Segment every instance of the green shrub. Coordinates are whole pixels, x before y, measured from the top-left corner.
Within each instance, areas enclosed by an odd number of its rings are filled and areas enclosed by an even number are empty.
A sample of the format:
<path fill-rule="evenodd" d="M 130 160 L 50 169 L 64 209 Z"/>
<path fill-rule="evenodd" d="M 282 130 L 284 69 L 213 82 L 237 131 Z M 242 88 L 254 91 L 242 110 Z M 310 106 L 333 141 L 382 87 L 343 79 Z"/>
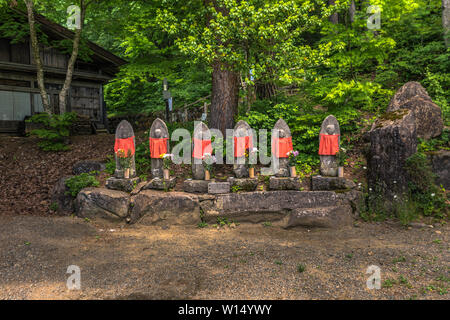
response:
<path fill-rule="evenodd" d="M 29 119 L 25 121 L 40 125 L 41 128 L 32 130 L 30 134 L 37 136 L 41 141 L 37 144 L 43 151 L 64 151 L 70 149 L 67 145 L 67 139 L 70 134 L 70 128 L 77 117 L 76 113 L 73 112 L 69 113 L 65 113 L 62 115 L 50 115 L 46 113 L 35 114 Z"/>
<path fill-rule="evenodd" d="M 88 173 L 82 173 L 82 174 L 72 177 L 66 180 L 65 184 L 69 188 L 70 192 L 68 192 L 72 197 L 76 197 L 79 192 L 84 188 L 89 187 L 95 187 L 99 186 L 99 182 L 96 178 L 96 177 Z"/>
<path fill-rule="evenodd" d="M 443 190 L 435 184 L 435 176 L 432 171 L 431 166 L 425 153 L 417 152 L 406 160 L 406 168 L 410 178 L 409 187 L 410 197 L 412 201 L 414 201 L 425 216 L 435 215 L 437 217 L 442 218 L 448 208 Z"/>

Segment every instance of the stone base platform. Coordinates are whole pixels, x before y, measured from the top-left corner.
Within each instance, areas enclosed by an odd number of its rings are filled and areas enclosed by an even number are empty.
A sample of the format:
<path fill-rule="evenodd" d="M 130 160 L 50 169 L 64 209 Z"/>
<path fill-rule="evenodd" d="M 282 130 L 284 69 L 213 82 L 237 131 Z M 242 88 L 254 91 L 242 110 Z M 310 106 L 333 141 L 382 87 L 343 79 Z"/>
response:
<path fill-rule="evenodd" d="M 143 190 L 151 189 L 160 190 L 169 190 L 174 188 L 176 184 L 176 177 L 172 177 L 168 179 L 169 180 L 159 178 L 155 178 L 151 180 L 141 189 Z"/>
<path fill-rule="evenodd" d="M 142 190 L 132 194 L 101 188 L 84 188 L 78 195 L 75 201 L 76 214 L 81 217 L 97 218 L 132 223 L 175 225 L 196 225 L 202 221 L 212 224 L 216 223 L 218 218 L 225 218 L 229 221 L 259 223 L 270 221 L 275 226 L 279 226 L 284 228 L 303 227 L 311 228 L 315 227 L 338 228 L 346 226 L 351 226 L 358 211 L 361 197 L 361 192 L 353 190 L 347 192 L 317 191 L 271 191 L 207 194 L 197 194 L 182 192 L 165 192 L 154 190 Z M 201 185 L 206 185 L 212 181 L 202 181 Z"/>
<path fill-rule="evenodd" d="M 355 188 L 356 184 L 352 181 L 344 178 L 334 177 L 327 177 L 318 175 L 311 177 L 311 191 L 322 191 L 343 190 L 347 190 Z"/>
<path fill-rule="evenodd" d="M 279 177 L 272 176 L 269 180 L 269 189 L 272 190 L 300 190 L 301 186 L 299 178 L 295 177 Z"/>
<path fill-rule="evenodd" d="M 257 178 L 237 178 L 231 177 L 227 179 L 229 180 L 228 181 L 231 185 L 231 187 L 235 187 L 241 191 L 255 191 L 259 182 Z"/>
<path fill-rule="evenodd" d="M 208 193 L 208 184 L 214 180 L 185 180 L 183 183 L 183 188 L 184 192 L 191 193 Z"/>
<path fill-rule="evenodd" d="M 113 190 L 125 191 L 126 192 L 131 192 L 136 186 L 140 181 L 140 178 L 138 177 L 128 179 L 111 177 L 106 180 L 106 188 Z"/>

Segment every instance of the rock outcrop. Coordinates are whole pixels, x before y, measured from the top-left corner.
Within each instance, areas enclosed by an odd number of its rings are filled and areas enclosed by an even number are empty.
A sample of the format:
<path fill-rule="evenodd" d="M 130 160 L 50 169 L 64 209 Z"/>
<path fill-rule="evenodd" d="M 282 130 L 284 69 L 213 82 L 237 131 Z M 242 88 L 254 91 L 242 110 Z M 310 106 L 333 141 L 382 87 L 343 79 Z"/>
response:
<path fill-rule="evenodd" d="M 408 82 L 401 88 L 397 92 L 392 99 L 387 109 L 387 113 L 393 112 L 402 109 L 407 109 L 411 110 L 415 119 L 418 138 L 429 139 L 441 135 L 443 130 L 443 125 L 442 112 L 439 106 L 435 104 L 429 96 L 425 88 L 418 82 Z"/>
<path fill-rule="evenodd" d="M 368 157 L 368 184 L 370 189 L 384 193 L 391 201 L 395 195 L 400 195 L 407 191 L 409 178 L 405 166 L 406 159 L 415 153 L 417 149 L 417 144 L 416 123 L 413 111 L 406 109 L 402 109 L 386 114 L 376 121 L 374 128 L 369 133 L 370 147 Z"/>

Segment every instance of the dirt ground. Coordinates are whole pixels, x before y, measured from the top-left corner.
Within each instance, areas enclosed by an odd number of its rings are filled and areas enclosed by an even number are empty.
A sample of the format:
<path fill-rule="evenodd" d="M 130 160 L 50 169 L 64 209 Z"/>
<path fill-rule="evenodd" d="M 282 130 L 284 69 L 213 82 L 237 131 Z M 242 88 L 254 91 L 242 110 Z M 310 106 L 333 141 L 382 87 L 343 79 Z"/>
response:
<path fill-rule="evenodd" d="M 106 225 L 73 217 L 3 216 L 0 220 L 0 299 L 445 299 L 449 299 L 450 258 L 448 241 L 449 225 L 437 225 L 433 227 L 405 228 L 395 222 L 371 223 L 360 222 L 354 227 L 337 231 L 320 229 L 310 230 L 305 229 L 285 230 L 271 226 L 245 224 L 217 229 L 210 226 L 204 229 L 189 226 L 152 227 L 137 225 Z M 78 265 L 81 270 L 81 290 L 67 290 L 66 283 L 69 276 L 66 272 L 69 265 Z M 370 265 L 380 266 L 382 289 L 368 290 L 365 282 L 370 275 L 365 272 Z M 300 264 L 304 266 L 304 272 L 297 271 Z"/>

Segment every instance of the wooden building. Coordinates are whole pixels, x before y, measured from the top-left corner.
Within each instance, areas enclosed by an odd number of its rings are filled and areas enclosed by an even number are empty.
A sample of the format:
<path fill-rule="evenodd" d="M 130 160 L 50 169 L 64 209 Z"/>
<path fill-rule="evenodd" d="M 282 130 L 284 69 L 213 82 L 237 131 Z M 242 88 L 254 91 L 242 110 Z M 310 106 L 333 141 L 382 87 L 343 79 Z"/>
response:
<path fill-rule="evenodd" d="M 37 84 L 36 69 L 33 59 L 30 41 L 12 44 L 10 39 L 0 38 L 0 132 L 18 132 L 23 126 L 24 117 L 37 113 L 43 112 L 42 101 Z M 127 62 L 106 50 L 89 41 L 87 45 L 92 53 L 91 62 L 77 61 L 74 70 L 72 83 L 67 102 L 67 111 L 73 111 L 89 117 L 98 128 L 103 128 L 106 123 L 106 112 L 103 97 L 103 85 L 113 78 L 120 66 Z M 41 57 L 44 67 L 45 83 L 52 107 L 58 111 L 58 95 L 65 78 L 69 56 L 51 47 L 45 47 L 41 45 Z M 35 19 L 40 25 L 42 31 L 48 36 L 49 40 L 73 39 L 74 32 L 47 19 L 41 15 L 36 14 Z"/>

